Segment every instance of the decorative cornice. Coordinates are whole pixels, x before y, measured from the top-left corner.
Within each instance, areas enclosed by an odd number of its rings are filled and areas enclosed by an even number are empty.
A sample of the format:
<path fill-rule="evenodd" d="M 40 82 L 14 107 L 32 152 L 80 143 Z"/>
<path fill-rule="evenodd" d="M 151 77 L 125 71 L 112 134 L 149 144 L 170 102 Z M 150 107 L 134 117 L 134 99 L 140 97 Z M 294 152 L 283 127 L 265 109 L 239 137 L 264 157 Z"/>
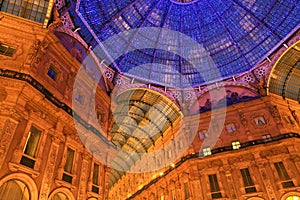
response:
<path fill-rule="evenodd" d="M 5 69 L 0 69 L 0 76 L 12 79 L 23 81 L 28 83 L 29 84 L 45 96 L 46 99 L 50 101 L 53 105 L 60 109 L 61 109 L 83 126 L 85 129 L 89 130 L 99 137 L 100 138 L 107 144 L 112 147 L 112 145 L 105 136 L 101 133 L 93 126 L 84 120 L 70 107 L 65 103 L 56 98 L 51 92 L 40 83 L 36 80 L 30 75 L 27 74 L 14 71 Z"/>
<path fill-rule="evenodd" d="M 181 160 L 176 163 L 174 167 L 171 167 L 164 172 L 163 171 L 162 175 L 152 180 L 147 184 L 143 186 L 143 188 L 139 190 L 128 198 L 125 200 L 129 200 L 133 199 L 147 189 L 153 185 L 183 164 L 184 163 L 192 159 L 200 159 L 199 155 L 201 155 L 201 152 L 199 152 L 195 153 L 189 154 L 181 158 Z M 300 138 L 300 134 L 291 132 L 289 133 L 283 134 L 273 137 L 272 140 L 268 141 L 264 140 L 266 139 L 261 139 L 245 142 L 246 143 L 241 143 L 241 145 L 240 149 L 243 149 L 248 147 L 257 146 L 263 144 L 273 143 L 279 141 L 291 138 Z M 224 146 L 226 147 L 222 147 L 215 149 L 214 148 L 211 152 L 213 156 L 214 155 L 225 152 L 231 151 L 235 151 L 237 150 L 233 150 L 232 146 Z"/>

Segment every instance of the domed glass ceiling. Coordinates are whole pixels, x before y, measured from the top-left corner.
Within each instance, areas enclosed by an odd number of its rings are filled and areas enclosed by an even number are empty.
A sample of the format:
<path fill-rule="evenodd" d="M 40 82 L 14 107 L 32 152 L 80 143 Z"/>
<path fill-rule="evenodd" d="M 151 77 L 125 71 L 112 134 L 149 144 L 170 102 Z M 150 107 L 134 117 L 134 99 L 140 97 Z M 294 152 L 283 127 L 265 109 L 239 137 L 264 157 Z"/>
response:
<path fill-rule="evenodd" d="M 190 45 L 186 45 L 184 40 L 180 38 L 168 41 L 170 48 L 177 48 L 176 52 L 168 52 L 168 49 L 158 49 L 159 45 L 166 42 L 162 34 L 157 34 L 153 41 L 157 46 L 129 51 L 114 60 L 111 66 L 121 73 L 143 80 L 148 83 L 155 83 L 166 86 L 181 88 L 194 87 L 237 75 L 250 70 L 288 37 L 299 26 L 300 18 L 300 4 L 298 0 L 171 0 L 80 0 L 77 6 L 78 13 L 73 12 L 74 24 L 81 27 L 80 33 L 89 44 L 94 48 L 99 42 L 103 42 L 121 32 L 138 28 L 151 27 L 163 28 L 175 31 L 191 38 L 199 44 L 202 49 L 196 48 Z M 134 38 L 140 30 L 135 30 L 135 34 L 133 34 L 122 42 L 113 44 L 113 46 L 105 46 L 108 54 L 112 54 L 115 49 L 122 48 L 129 49 L 134 45 Z M 186 59 L 179 54 L 184 51 L 189 55 Z M 105 58 L 102 54 L 98 57 Z"/>

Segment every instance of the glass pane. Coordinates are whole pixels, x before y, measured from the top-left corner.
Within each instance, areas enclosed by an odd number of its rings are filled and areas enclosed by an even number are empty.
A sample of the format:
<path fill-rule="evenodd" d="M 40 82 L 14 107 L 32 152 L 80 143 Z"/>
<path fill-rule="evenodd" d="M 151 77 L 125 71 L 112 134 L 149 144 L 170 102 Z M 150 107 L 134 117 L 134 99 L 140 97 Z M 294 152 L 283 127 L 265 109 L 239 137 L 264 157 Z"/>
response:
<path fill-rule="evenodd" d="M 50 200 L 69 200 L 69 199 L 65 194 L 61 193 L 58 193 L 54 195 Z"/>
<path fill-rule="evenodd" d="M 93 184 L 98 185 L 99 184 L 99 180 L 98 182 L 99 178 L 99 165 L 95 164 L 94 163 L 93 176 Z"/>
<path fill-rule="evenodd" d="M 278 163 L 274 163 L 276 169 L 279 177 L 281 181 L 290 180 L 290 178 L 283 163 L 281 162 L 276 162 Z"/>
<path fill-rule="evenodd" d="M 74 150 L 73 150 L 69 148 L 67 150 L 67 155 L 66 162 L 64 167 L 64 171 L 69 172 L 67 173 L 72 173 L 73 162 L 74 158 L 74 152 L 75 154 Z"/>
<path fill-rule="evenodd" d="M 245 187 L 249 186 L 253 186 L 254 185 L 250 175 L 250 173 L 248 169 L 249 168 L 244 168 L 246 169 L 242 169 L 240 170 L 241 172 L 244 184 Z"/>
<path fill-rule="evenodd" d="M 285 199 L 287 200 L 300 200 L 300 197 L 298 196 L 289 196 L 289 197 Z"/>
<path fill-rule="evenodd" d="M 185 199 L 189 199 L 190 197 L 189 189 L 187 181 L 185 184 L 184 182 L 184 187 Z"/>
<path fill-rule="evenodd" d="M 49 0 L 38 0 L 40 1 L 34 0 L 25 0 L 19 1 L 21 0 L 12 1 L 8 0 L 4 0 L 0 6 L 0 11 L 6 12 L 15 15 L 38 22 L 43 22 L 45 18 L 46 14 L 48 8 Z"/>
<path fill-rule="evenodd" d="M 27 187 L 23 182 L 16 180 L 11 180 L 9 181 L 4 183 L 0 188 L 0 199 L 3 200 L 9 199 L 10 200 L 29 200 L 30 198 L 30 196 L 29 191 Z"/>
<path fill-rule="evenodd" d="M 216 192 L 220 191 L 220 189 L 217 178 L 216 174 L 211 174 L 213 175 L 209 175 L 209 180 L 210 184 L 211 192 Z"/>
<path fill-rule="evenodd" d="M 42 131 L 39 130 L 33 126 L 32 126 L 28 135 L 27 142 L 25 146 L 24 153 L 25 154 L 35 158 L 36 156 L 36 154 Z"/>

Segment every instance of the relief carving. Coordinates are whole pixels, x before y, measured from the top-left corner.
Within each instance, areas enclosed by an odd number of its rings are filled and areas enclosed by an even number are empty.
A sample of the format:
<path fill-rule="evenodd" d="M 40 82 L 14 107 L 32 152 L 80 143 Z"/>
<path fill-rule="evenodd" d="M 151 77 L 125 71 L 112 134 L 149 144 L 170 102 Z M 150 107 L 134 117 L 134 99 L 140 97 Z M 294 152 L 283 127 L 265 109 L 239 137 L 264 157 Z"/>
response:
<path fill-rule="evenodd" d="M 267 84 L 265 78 L 265 76 L 262 76 L 259 81 L 257 81 L 254 83 L 249 83 L 249 85 L 250 85 L 257 90 L 257 91 L 262 97 L 267 96 Z"/>
<path fill-rule="evenodd" d="M 239 112 L 239 114 L 240 120 L 243 126 L 246 127 L 247 127 L 248 122 L 244 114 L 245 113 Z"/>
<path fill-rule="evenodd" d="M 271 200 L 272 199 L 276 199 L 276 197 L 273 189 L 269 178 L 268 177 L 265 169 L 261 166 L 259 166 L 259 170 L 264 181 L 263 182 L 266 188 L 268 194 Z"/>
<path fill-rule="evenodd" d="M 254 160 L 254 156 L 253 155 L 249 153 L 250 154 L 245 154 L 240 156 L 234 157 L 232 157 L 228 159 L 228 163 L 231 165 L 235 165 L 237 163 L 249 161 L 253 161 Z"/>
<path fill-rule="evenodd" d="M 49 44 L 44 41 L 42 41 L 38 39 L 36 39 L 30 48 L 29 51 L 28 57 L 26 63 L 27 64 L 31 65 L 32 64 L 36 65 L 40 63 L 46 52 L 49 46 Z"/>
<path fill-rule="evenodd" d="M 264 158 L 268 158 L 272 156 L 281 155 L 287 154 L 288 152 L 288 150 L 284 147 L 275 147 L 269 150 L 263 151 L 260 154 L 261 157 Z"/>
<path fill-rule="evenodd" d="M 88 170 L 89 172 L 87 165 L 88 167 L 88 163 L 89 155 L 85 154 L 82 154 L 82 158 L 83 158 L 81 174 L 80 181 L 80 186 L 79 199 L 83 199 L 87 198 L 85 196 L 87 190 L 86 188 L 86 184 L 88 180 Z"/>
<path fill-rule="evenodd" d="M 2 132 L 0 139 L 0 165 L 1 167 L 3 163 L 6 156 L 7 151 L 11 142 L 12 138 L 16 128 L 17 124 L 9 120 L 7 120 L 4 126 L 2 125 L 4 124 L 0 124 L 0 131 Z M 2 130 L 3 131 L 1 131 L 1 127 L 4 127 Z"/>
<path fill-rule="evenodd" d="M 43 200 L 47 200 L 48 198 L 49 193 L 51 184 L 53 181 L 53 176 L 55 165 L 57 155 L 58 151 L 58 145 L 54 143 L 52 143 L 51 148 L 49 155 L 49 157 L 46 168 L 45 173 L 43 179 L 43 183 L 42 185 L 40 199 Z"/>
<path fill-rule="evenodd" d="M 272 105 L 274 106 L 269 107 L 269 110 L 271 114 L 275 119 L 276 123 L 280 123 L 282 118 L 281 117 L 281 116 L 278 109 L 276 105 Z"/>

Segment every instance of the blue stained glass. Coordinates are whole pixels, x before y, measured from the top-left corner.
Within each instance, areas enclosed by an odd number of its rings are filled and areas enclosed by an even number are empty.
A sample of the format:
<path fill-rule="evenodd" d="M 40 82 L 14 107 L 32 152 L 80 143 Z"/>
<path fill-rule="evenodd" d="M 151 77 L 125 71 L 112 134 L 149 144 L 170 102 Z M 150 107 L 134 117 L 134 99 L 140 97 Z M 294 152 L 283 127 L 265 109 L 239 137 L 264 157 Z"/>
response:
<path fill-rule="evenodd" d="M 154 82 L 173 87 L 185 87 L 202 85 L 207 83 L 236 75 L 248 71 L 269 54 L 272 49 L 285 38 L 300 24 L 300 5 L 299 0 L 250 0 L 200 0 L 188 3 L 178 3 L 174 0 L 91 0 L 80 2 L 78 14 L 73 8 L 69 11 L 76 27 L 81 27 L 79 33 L 87 43 L 94 47 L 98 44 L 90 31 L 84 24 L 82 20 L 86 21 L 99 40 L 103 41 L 123 31 L 144 27 L 161 27 L 180 32 L 198 43 L 202 48 L 191 47 L 183 38 L 170 38 L 166 40 L 162 34 L 150 39 L 158 46 L 162 44 L 168 45 L 168 50 L 178 50 L 187 54 L 187 59 L 171 52 L 151 48 L 129 52 L 116 59 L 115 64 L 122 73 L 139 78 L 147 82 Z M 109 47 L 109 53 L 114 54 L 123 46 L 137 46 L 136 40 L 123 38 L 119 43 Z M 106 55 L 97 55 L 101 58 Z"/>

